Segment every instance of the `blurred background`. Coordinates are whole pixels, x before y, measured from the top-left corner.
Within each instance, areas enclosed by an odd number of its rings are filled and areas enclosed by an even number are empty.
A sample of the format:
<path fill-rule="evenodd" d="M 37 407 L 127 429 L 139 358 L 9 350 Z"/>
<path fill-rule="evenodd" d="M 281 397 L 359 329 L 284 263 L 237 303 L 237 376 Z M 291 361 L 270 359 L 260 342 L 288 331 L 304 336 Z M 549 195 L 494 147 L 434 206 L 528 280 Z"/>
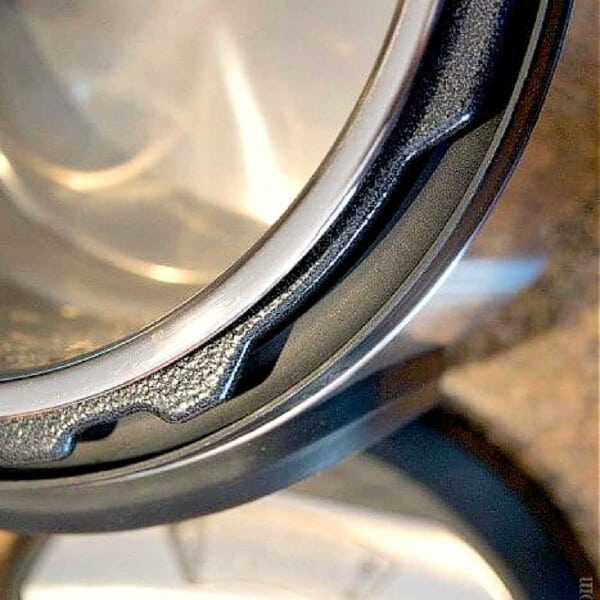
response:
<path fill-rule="evenodd" d="M 498 206 L 477 243 L 479 251 L 502 255 L 516 248 L 545 254 L 547 261 L 545 273 L 537 283 L 491 317 L 460 345 L 450 351 L 454 366 L 446 374 L 442 385 L 454 409 L 473 415 L 486 427 L 492 440 L 523 463 L 527 471 L 544 482 L 562 508 L 566 510 L 590 552 L 598 559 L 599 462 L 598 367 L 598 258 L 599 236 L 598 201 L 598 4 L 596 0 L 577 1 L 564 51 L 538 124 L 523 157 Z"/>

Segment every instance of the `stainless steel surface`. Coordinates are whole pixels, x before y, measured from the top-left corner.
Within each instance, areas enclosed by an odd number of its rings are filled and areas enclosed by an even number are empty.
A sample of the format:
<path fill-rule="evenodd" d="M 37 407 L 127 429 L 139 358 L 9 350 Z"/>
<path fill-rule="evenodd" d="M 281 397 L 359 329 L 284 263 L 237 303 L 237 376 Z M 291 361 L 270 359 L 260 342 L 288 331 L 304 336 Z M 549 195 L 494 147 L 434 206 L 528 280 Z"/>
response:
<path fill-rule="evenodd" d="M 286 215 L 270 232 L 266 240 L 228 273 L 228 277 L 207 289 L 173 316 L 164 320 L 155 328 L 105 354 L 95 355 L 85 362 L 32 378 L 0 382 L 0 414 L 4 416 L 28 412 L 65 404 L 115 387 L 142 376 L 175 359 L 207 339 L 249 308 L 281 279 L 315 243 L 347 202 L 389 127 L 391 116 L 401 103 L 427 38 L 429 30 L 440 2 L 432 0 L 426 2 L 406 1 L 396 17 L 385 51 L 353 117 L 351 125 L 337 143 L 313 181 Z"/>
<path fill-rule="evenodd" d="M 81 345 L 96 349 L 108 329 L 123 331 L 113 342 L 164 315 L 217 277 L 247 251 L 283 213 L 319 165 L 340 132 L 372 69 L 393 15 L 395 0 L 379 0 L 369 7 L 359 2 L 303 3 L 235 2 L 159 1 L 145 7 L 117 0 L 100 3 L 78 2 L 65 5 L 20 3 L 0 5 L 2 48 L 0 55 L 0 173 L 6 194 L 0 207 L 2 248 L 0 252 L 0 273 L 32 293 L 32 303 L 74 306 L 89 317 L 117 322 L 94 336 L 82 337 Z M 43 357 L 27 362 L 4 347 L 5 370 L 35 368 L 47 364 Z M 41 330 L 51 329 L 55 341 L 66 331 L 80 334 L 71 320 L 56 318 Z M 65 249 L 78 254 L 78 261 L 64 260 Z M 75 355 L 66 340 L 63 360 Z"/>
<path fill-rule="evenodd" d="M 407 360 L 425 352 L 455 343 L 479 325 L 491 311 L 496 310 L 532 284 L 543 270 L 544 260 L 538 257 L 521 257 L 517 256 L 502 258 L 483 257 L 470 249 L 439 284 L 422 308 L 403 326 L 391 330 L 387 342 L 360 372 L 360 378 Z"/>

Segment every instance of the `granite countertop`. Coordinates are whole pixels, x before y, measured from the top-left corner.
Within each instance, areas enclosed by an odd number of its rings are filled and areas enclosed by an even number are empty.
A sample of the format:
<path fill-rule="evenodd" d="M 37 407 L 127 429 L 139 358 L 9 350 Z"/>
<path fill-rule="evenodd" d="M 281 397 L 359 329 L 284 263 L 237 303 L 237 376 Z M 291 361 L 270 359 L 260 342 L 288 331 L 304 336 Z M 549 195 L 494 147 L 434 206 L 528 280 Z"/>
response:
<path fill-rule="evenodd" d="M 598 559 L 598 452 L 599 430 L 598 399 L 598 139 L 597 135 L 598 85 L 598 3 L 594 0 L 578 0 L 561 62 L 537 127 L 524 156 L 485 232 L 478 251 L 504 254 L 515 247 L 528 252 L 541 250 L 548 258 L 547 270 L 536 285 L 499 311 L 450 354 L 455 366 L 446 374 L 443 384 L 454 408 L 470 413 L 489 427 L 494 441 L 514 452 L 533 475 L 541 479 L 571 519 L 590 552 Z"/>

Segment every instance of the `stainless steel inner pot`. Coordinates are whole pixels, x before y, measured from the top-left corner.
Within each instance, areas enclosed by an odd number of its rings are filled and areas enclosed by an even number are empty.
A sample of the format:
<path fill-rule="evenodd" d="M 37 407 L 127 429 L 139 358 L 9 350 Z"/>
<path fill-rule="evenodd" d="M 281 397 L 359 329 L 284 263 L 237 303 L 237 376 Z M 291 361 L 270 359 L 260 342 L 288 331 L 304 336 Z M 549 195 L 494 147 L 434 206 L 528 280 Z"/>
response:
<path fill-rule="evenodd" d="M 372 72 L 399 8 L 394 0 L 345 0 L 296 2 L 188 0 L 135 3 L 125 0 L 97 2 L 0 2 L 0 375 L 38 371 L 94 351 L 138 331 L 212 283 L 250 250 L 285 212 L 307 185 L 340 135 Z M 297 234 L 310 239 L 315 227 L 296 227 Z M 340 197 L 325 200 L 334 209 Z M 255 285 L 251 274 L 244 287 Z M 327 219 L 327 209 L 316 220 Z"/>

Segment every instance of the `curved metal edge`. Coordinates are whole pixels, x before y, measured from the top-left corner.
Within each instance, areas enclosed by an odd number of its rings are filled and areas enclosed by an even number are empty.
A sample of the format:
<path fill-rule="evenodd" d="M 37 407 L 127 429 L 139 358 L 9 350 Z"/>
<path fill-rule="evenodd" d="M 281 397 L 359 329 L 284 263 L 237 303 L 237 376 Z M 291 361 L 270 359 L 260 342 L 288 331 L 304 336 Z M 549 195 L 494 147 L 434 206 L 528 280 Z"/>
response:
<path fill-rule="evenodd" d="M 115 420 L 132 413 L 146 411 L 172 422 L 180 422 L 195 417 L 226 399 L 235 381 L 241 360 L 251 340 L 290 314 L 331 271 L 335 264 L 359 238 L 372 222 L 379 208 L 389 195 L 411 158 L 462 128 L 475 112 L 482 92 L 488 83 L 490 67 L 506 10 L 506 3 L 500 0 L 477 0 L 471 3 L 460 0 L 448 12 L 458 16 L 441 48 L 436 48 L 427 79 L 406 108 L 406 117 L 396 126 L 401 135 L 389 141 L 384 168 L 375 168 L 357 194 L 359 200 L 293 278 L 283 284 L 271 300 L 216 341 L 174 364 L 126 387 L 94 399 L 39 414 L 0 419 L 0 464 L 8 466 L 60 459 L 72 452 L 75 433 L 95 424 Z"/>

